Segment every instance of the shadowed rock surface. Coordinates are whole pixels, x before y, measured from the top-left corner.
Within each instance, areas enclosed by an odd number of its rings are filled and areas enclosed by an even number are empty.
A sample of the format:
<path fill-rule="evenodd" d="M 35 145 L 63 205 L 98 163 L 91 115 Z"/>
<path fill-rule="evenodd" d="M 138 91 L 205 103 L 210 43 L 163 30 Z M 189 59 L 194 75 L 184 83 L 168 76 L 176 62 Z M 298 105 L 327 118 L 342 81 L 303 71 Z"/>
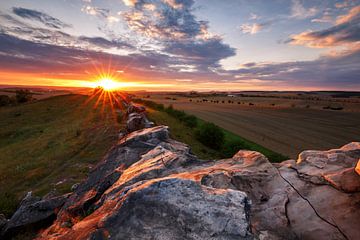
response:
<path fill-rule="evenodd" d="M 360 157 L 360 143 L 351 143 L 341 148 L 327 151 L 305 151 L 299 155 L 298 160 L 290 160 L 277 164 L 271 164 L 265 156 L 255 151 L 240 151 L 229 159 L 210 161 L 200 160 L 192 154 L 188 146 L 169 138 L 169 127 L 163 126 L 141 129 L 124 135 L 90 174 L 86 181 L 78 185 L 59 210 L 52 224 L 38 234 L 38 239 L 357 239 L 360 234 L 358 223 L 360 216 L 360 176 L 355 170 Z M 23 219 L 26 212 L 20 208 L 6 225 L 6 230 L 15 219 Z M 30 203 L 35 206 L 42 200 Z"/>

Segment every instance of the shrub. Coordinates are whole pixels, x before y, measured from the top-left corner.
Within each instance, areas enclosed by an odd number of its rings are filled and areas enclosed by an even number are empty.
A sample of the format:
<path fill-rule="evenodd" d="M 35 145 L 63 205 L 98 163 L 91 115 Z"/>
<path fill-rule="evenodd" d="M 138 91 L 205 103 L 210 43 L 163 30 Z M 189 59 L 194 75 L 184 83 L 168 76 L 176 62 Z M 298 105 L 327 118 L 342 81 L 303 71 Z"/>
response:
<path fill-rule="evenodd" d="M 215 149 L 219 149 L 223 146 L 225 137 L 224 133 L 221 128 L 212 123 L 207 123 L 202 124 L 197 130 L 196 133 L 196 137 L 200 142 L 209 147 Z"/>
<path fill-rule="evenodd" d="M 33 94 L 28 90 L 17 90 L 16 93 L 16 101 L 19 103 L 24 103 L 32 100 L 32 96 Z"/>
<path fill-rule="evenodd" d="M 197 126 L 198 125 L 198 121 L 196 116 L 192 115 L 186 115 L 183 120 L 185 125 L 191 128 L 193 128 Z"/>
<path fill-rule="evenodd" d="M 222 148 L 222 152 L 225 158 L 226 157 L 231 157 L 235 155 L 239 150 L 246 149 L 250 149 L 251 147 L 245 142 L 239 139 L 234 139 L 236 140 L 230 140 L 224 143 L 223 147 Z"/>
<path fill-rule="evenodd" d="M 9 96 L 5 95 L 0 95 L 0 107 L 3 106 L 7 106 L 11 104 L 11 98 Z"/>

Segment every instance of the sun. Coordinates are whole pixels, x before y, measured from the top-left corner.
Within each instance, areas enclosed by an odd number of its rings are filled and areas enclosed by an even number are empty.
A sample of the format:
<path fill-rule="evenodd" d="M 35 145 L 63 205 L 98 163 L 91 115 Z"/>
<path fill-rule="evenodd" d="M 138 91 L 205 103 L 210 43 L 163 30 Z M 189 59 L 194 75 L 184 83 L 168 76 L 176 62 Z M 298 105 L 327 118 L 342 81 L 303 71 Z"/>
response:
<path fill-rule="evenodd" d="M 96 87 L 100 87 L 104 89 L 106 91 L 112 91 L 118 88 L 119 83 L 110 78 L 103 78 L 99 79 L 96 83 Z"/>

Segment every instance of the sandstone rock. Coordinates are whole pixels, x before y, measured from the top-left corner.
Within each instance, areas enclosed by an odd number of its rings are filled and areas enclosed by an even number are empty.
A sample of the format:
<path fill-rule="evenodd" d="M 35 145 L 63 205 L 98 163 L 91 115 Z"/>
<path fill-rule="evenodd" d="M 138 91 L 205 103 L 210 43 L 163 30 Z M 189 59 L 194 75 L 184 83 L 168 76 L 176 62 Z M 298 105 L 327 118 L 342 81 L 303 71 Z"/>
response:
<path fill-rule="evenodd" d="M 359 178 L 355 173 L 354 168 L 358 158 L 360 157 L 360 147 L 359 143 L 351 143 L 339 149 L 335 149 L 323 152 L 319 151 L 306 151 L 300 154 L 296 164 L 282 164 L 283 166 L 279 168 L 281 175 L 297 190 L 296 194 L 289 195 L 290 199 L 287 212 L 292 227 L 298 236 L 309 239 L 326 239 L 330 236 L 334 239 L 356 239 L 360 232 L 359 228 L 355 227 L 353 223 L 360 218 L 359 204 L 360 200 L 360 194 L 359 190 L 360 183 Z"/>

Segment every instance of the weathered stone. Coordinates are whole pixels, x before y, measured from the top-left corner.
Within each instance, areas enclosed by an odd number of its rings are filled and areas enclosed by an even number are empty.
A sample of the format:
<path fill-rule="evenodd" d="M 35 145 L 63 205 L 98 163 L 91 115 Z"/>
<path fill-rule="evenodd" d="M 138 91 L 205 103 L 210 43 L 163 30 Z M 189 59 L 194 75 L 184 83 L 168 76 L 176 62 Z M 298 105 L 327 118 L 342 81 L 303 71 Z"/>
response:
<path fill-rule="evenodd" d="M 145 110 L 145 107 L 141 106 L 138 106 L 130 104 L 131 105 L 128 105 L 126 113 L 128 114 L 126 115 L 130 115 L 132 113 L 141 113 L 145 112 L 146 108 Z"/>
<path fill-rule="evenodd" d="M 47 223 L 49 224 L 54 219 L 56 218 L 56 213 L 65 202 L 69 195 L 65 195 L 49 199 L 38 200 L 37 197 L 32 197 L 30 192 L 28 193 L 21 203 L 19 208 L 9 220 L 6 225 L 3 229 L 2 235 L 7 236 L 20 229 L 24 227 L 31 226 L 35 226 L 38 222 L 41 226 L 44 222 L 51 221 Z"/>
<path fill-rule="evenodd" d="M 126 128 L 128 133 L 144 128 L 145 122 L 144 116 L 143 114 L 135 113 L 131 113 L 128 118 L 128 119 L 126 123 Z"/>
<path fill-rule="evenodd" d="M 6 215 L 0 214 L 0 234 L 1 232 L 3 227 L 7 224 L 8 221 L 5 216 Z"/>

